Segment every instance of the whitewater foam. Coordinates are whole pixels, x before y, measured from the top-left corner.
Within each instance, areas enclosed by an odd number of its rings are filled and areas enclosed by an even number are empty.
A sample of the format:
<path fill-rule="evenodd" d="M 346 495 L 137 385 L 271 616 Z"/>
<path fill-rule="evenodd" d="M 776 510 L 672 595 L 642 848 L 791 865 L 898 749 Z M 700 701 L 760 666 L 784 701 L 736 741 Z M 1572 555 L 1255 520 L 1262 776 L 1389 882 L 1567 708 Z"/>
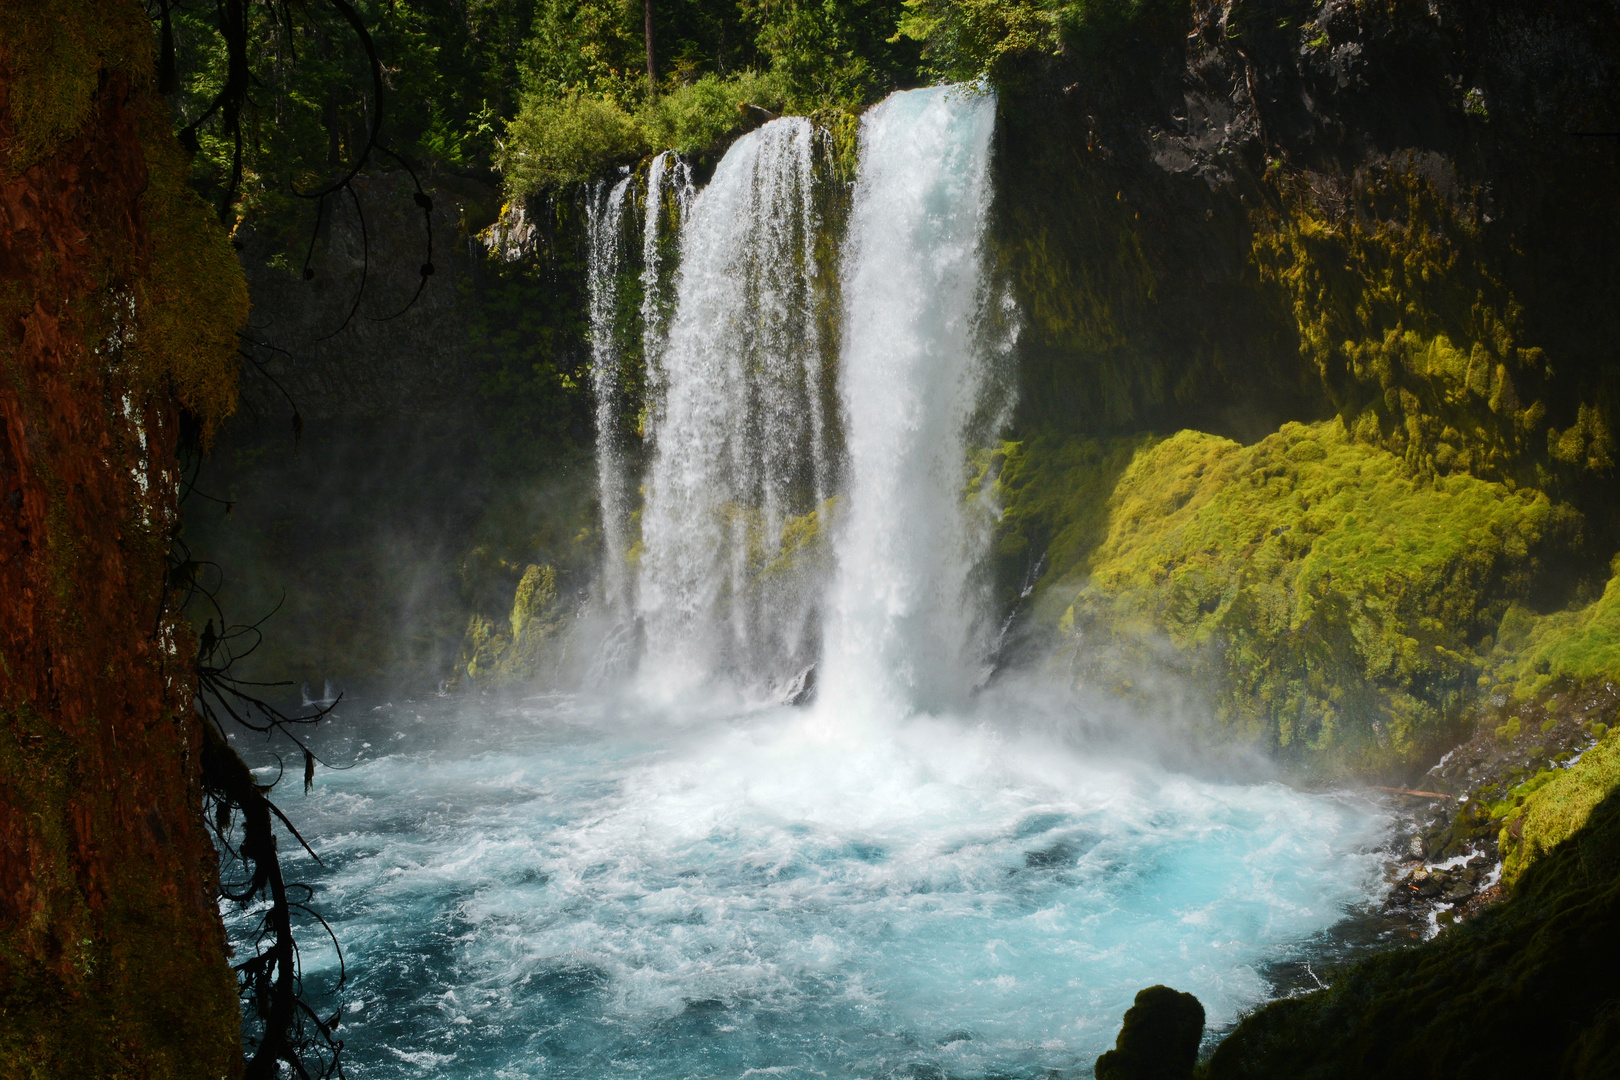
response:
<path fill-rule="evenodd" d="M 801 710 L 765 709 L 670 727 L 654 716 L 628 717 L 607 703 L 577 700 L 395 718 L 406 740 L 370 737 L 378 746 L 413 747 L 326 778 L 300 811 L 328 866 L 306 869 L 349 957 L 351 996 L 366 1003 L 365 1020 L 346 1037 L 368 1075 L 421 1076 L 378 1049 L 447 1056 L 436 1075 L 719 1077 L 772 1067 L 876 1077 L 908 1064 L 971 1077 L 1079 1070 L 1110 1043 L 1123 1010 L 1140 987 L 1163 981 L 1198 994 L 1217 1025 L 1268 996 L 1264 964 L 1300 956 L 1346 912 L 1379 896 L 1381 816 L 1357 799 L 1304 795 L 1280 786 L 1205 783 L 1132 761 L 1097 761 L 1048 737 L 987 719 L 914 718 L 856 743 Z M 331 961 L 311 945 L 304 963 L 314 985 Z"/>

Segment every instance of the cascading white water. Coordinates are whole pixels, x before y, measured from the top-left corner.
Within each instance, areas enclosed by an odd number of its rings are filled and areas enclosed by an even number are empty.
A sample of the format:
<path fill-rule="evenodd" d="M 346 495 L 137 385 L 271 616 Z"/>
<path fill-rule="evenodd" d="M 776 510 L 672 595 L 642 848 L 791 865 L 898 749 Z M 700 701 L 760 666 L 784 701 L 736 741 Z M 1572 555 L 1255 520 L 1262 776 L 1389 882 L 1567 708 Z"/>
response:
<path fill-rule="evenodd" d="M 849 507 L 837 545 L 837 568 L 820 686 L 826 708 L 893 715 L 958 704 L 976 681 L 982 658 L 974 648 L 975 611 L 967 590 L 974 553 L 964 500 L 968 426 L 986 389 L 987 367 L 979 326 L 985 295 L 980 241 L 991 201 L 989 163 L 996 105 L 992 94 L 967 88 L 944 87 L 893 95 L 865 116 L 861 131 L 859 172 L 844 266 L 844 336 L 840 375 L 849 481 Z"/>
<path fill-rule="evenodd" d="M 660 393 L 651 433 L 654 450 L 642 520 L 643 552 L 638 596 L 647 634 L 647 666 L 663 687 L 724 671 L 754 682 L 779 675 L 813 651 L 815 587 L 782 565 L 780 546 L 789 521 L 813 511 L 826 485 L 820 378 L 823 367 L 814 304 L 813 126 L 804 118 L 782 118 L 743 137 L 725 155 L 708 186 L 697 195 L 683 224 L 675 312 L 661 356 Z"/>
<path fill-rule="evenodd" d="M 624 208 L 632 177 L 627 176 L 609 187 L 603 182 L 593 186 L 587 201 L 588 284 L 591 356 L 590 375 L 595 407 L 598 493 L 603 528 L 602 591 L 605 607 L 617 618 L 629 614 L 629 582 L 625 567 L 625 532 L 628 513 L 628 494 L 620 419 L 621 354 L 613 331 L 617 309 Z"/>
<path fill-rule="evenodd" d="M 665 188 L 669 189 L 669 201 L 677 221 L 684 220 L 695 193 L 689 165 L 672 151 L 664 151 L 655 156 L 649 166 L 644 207 L 641 282 L 643 290 L 641 308 L 643 354 L 650 381 L 656 385 L 661 384 L 662 356 L 667 327 L 663 290 L 663 223 L 666 215 Z"/>

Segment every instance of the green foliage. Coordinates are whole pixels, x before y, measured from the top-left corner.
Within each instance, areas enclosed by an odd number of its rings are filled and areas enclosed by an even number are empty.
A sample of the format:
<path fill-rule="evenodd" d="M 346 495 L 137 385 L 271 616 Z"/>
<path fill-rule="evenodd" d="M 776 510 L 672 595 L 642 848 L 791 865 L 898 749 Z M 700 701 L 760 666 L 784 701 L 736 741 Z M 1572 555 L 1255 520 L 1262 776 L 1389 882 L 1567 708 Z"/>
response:
<path fill-rule="evenodd" d="M 354 163 L 365 146 L 375 105 L 368 59 L 351 27 L 331 5 L 324 4 L 246 5 L 249 28 L 249 63 L 255 83 L 244 113 L 244 186 L 239 210 L 261 228 L 287 233 L 289 241 L 308 228 L 314 205 L 295 196 L 338 178 Z M 355 0 L 388 75 L 382 141 L 391 151 L 419 161 L 461 170 L 490 168 L 500 124 L 516 110 L 523 45 L 534 19 L 535 0 L 473 0 L 452 5 L 427 0 Z M 174 5 L 172 9 L 179 87 L 173 98 L 178 128 L 203 115 L 226 80 L 226 49 L 211 5 Z M 233 148 L 218 126 L 217 115 L 199 130 L 198 179 L 213 198 L 224 189 Z"/>
<path fill-rule="evenodd" d="M 917 79 L 918 46 L 893 34 L 901 9 L 897 0 L 857 0 L 851 4 L 812 0 L 745 0 L 739 5 L 703 0 L 654 7 L 661 77 L 654 88 L 646 83 L 641 5 L 608 0 L 552 0 L 541 7 L 527 48 L 522 107 L 509 123 L 497 160 L 513 197 L 561 187 L 601 175 L 606 169 L 666 148 L 701 157 L 760 119 L 757 111 L 805 113 L 847 111 Z"/>
<path fill-rule="evenodd" d="M 1214 686 L 1218 719 L 1234 733 L 1303 760 L 1383 767 L 1416 760 L 1442 740 L 1483 664 L 1479 651 L 1511 601 L 1529 590 L 1546 559 L 1576 531 L 1578 518 L 1542 495 L 1460 475 L 1423 480 L 1387 451 L 1352 441 L 1336 421 L 1308 426 L 1293 423 L 1251 447 L 1188 430 L 1166 439 L 1106 444 L 1045 442 L 1039 454 L 1008 446 L 996 494 L 1006 508 L 998 541 L 1009 551 L 1043 536 L 1051 554 L 1038 588 L 1044 600 L 1037 610 L 1069 637 L 1088 676 L 1124 688 L 1162 640 Z"/>
<path fill-rule="evenodd" d="M 757 29 L 756 43 L 770 64 L 770 72 L 781 80 L 791 108 L 804 112 L 836 106 L 859 106 L 890 90 L 915 83 L 920 46 L 896 34 L 896 24 L 903 19 L 899 0 L 741 0 L 740 7 L 750 25 Z"/>
<path fill-rule="evenodd" d="M 643 27 L 643 12 L 641 0 L 542 0 L 535 14 L 532 31 L 524 46 L 522 79 L 525 96 L 557 101 L 582 93 L 628 103 L 645 91 Z"/>
<path fill-rule="evenodd" d="M 951 81 L 968 80 L 986 74 L 993 78 L 1005 77 L 1011 67 L 1031 54 L 1053 54 L 1059 49 L 1058 18 L 1048 5 L 1030 0 L 905 0 L 906 12 L 899 22 L 897 34 L 922 43 L 924 60 L 933 74 Z"/>
<path fill-rule="evenodd" d="M 916 79 L 916 46 L 890 40 L 900 10 L 897 0 L 859 0 L 853 4 L 799 0 L 746 0 L 742 5 L 703 0 L 653 5 L 660 78 L 655 88 L 646 84 L 642 5 L 614 0 L 543 0 L 524 50 L 522 106 L 510 121 L 497 160 L 513 196 L 566 186 L 600 175 L 606 169 L 666 148 L 702 156 L 759 119 L 749 105 L 772 112 L 806 113 L 857 106 Z"/>
<path fill-rule="evenodd" d="M 707 150 L 735 131 L 749 119 L 744 112 L 745 104 L 776 111 L 783 106 L 782 78 L 745 71 L 726 78 L 709 74 L 658 98 L 639 113 L 650 150 L 674 149 L 690 156 Z"/>
<path fill-rule="evenodd" d="M 906 12 L 900 20 L 898 34 L 924 43 L 923 55 L 934 75 L 959 82 L 986 75 L 998 83 L 1017 77 L 1033 58 L 1060 55 L 1092 61 L 1124 40 L 1142 40 L 1178 23 L 1190 7 L 1186 0 L 933 0 L 904 0 Z"/>
<path fill-rule="evenodd" d="M 540 189 L 580 182 L 595 176 L 615 162 L 641 156 L 647 148 L 646 136 L 634 117 L 612 99 L 576 93 L 555 101 L 539 98 L 528 99 L 507 128 L 506 138 L 497 160 L 509 194 L 518 198 Z"/>
<path fill-rule="evenodd" d="M 671 149 L 687 154 L 701 154 L 751 121 L 746 104 L 772 110 L 782 106 L 781 78 L 747 71 L 725 78 L 710 74 L 632 109 L 612 97 L 571 90 L 558 100 L 531 94 L 507 129 L 507 137 L 496 158 L 510 196 L 515 198 L 600 177 L 610 166 L 632 162 L 656 150 Z"/>

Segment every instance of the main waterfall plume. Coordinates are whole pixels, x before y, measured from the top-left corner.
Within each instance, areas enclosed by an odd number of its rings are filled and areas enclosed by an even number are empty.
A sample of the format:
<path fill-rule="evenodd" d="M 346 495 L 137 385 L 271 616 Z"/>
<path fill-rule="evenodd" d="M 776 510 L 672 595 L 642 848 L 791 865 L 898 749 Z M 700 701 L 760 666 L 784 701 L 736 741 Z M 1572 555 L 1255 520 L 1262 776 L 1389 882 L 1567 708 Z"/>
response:
<path fill-rule="evenodd" d="M 816 253 L 815 130 L 802 117 L 777 120 L 738 141 L 692 206 L 683 230 L 673 320 L 654 375 L 662 397 L 652 429 L 654 451 L 643 518 L 640 600 L 653 676 L 659 685 L 725 674 L 748 686 L 777 682 L 816 661 L 827 621 L 829 686 L 846 702 L 871 693 L 902 709 L 959 700 L 975 668 L 968 578 L 972 560 L 963 504 L 966 432 L 986 384 L 978 318 L 984 297 L 980 240 L 990 200 L 989 157 L 996 102 L 988 92 L 941 88 L 896 94 L 864 118 L 851 230 L 845 249 L 839 398 L 847 428 L 842 474 L 847 513 L 839 514 L 825 400 L 828 388 L 817 303 L 825 298 Z M 828 530 L 838 534 L 836 575 L 824 573 Z"/>
<path fill-rule="evenodd" d="M 889 713 L 957 705 L 975 680 L 982 659 L 973 642 L 976 613 L 969 584 L 974 554 L 964 501 L 968 429 L 987 388 L 987 363 L 980 318 L 985 302 L 981 240 L 990 202 L 989 160 L 996 105 L 991 93 L 945 86 L 893 95 L 866 115 L 862 126 L 859 173 L 844 267 L 844 332 L 840 385 L 846 424 L 850 508 L 837 545 L 837 581 L 829 624 L 823 695 L 837 708 L 871 707 Z"/>

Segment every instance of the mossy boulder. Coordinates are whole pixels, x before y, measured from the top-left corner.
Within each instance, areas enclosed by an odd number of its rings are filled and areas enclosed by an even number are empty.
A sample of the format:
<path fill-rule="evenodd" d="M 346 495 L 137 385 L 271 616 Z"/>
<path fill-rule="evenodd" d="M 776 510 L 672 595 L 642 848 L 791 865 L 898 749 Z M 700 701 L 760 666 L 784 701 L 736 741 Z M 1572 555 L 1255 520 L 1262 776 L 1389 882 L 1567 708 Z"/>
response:
<path fill-rule="evenodd" d="M 996 493 L 1004 507 L 998 552 L 1003 560 L 1034 562 L 1037 545 L 1046 551 L 1034 611 L 1063 641 L 1064 667 L 1108 688 L 1134 693 L 1145 671 L 1167 665 L 1211 688 L 1214 712 L 1223 730 L 1299 760 L 1372 771 L 1410 766 L 1455 737 L 1462 708 L 1472 697 L 1503 613 L 1531 592 L 1546 566 L 1579 537 L 1580 516 L 1537 492 L 1458 474 L 1424 475 L 1390 450 L 1358 441 L 1336 420 L 1311 425 L 1291 424 L 1250 446 L 1201 432 L 1100 443 L 1046 439 L 1038 462 L 1016 444 L 1005 447 Z"/>
<path fill-rule="evenodd" d="M 555 685 L 562 676 L 563 638 L 571 613 L 558 600 L 556 571 L 551 565 L 527 565 L 517 586 L 505 628 L 476 613 L 469 618 L 455 677 L 457 683 L 463 676 L 474 685 L 483 686 L 529 682 L 541 685 Z"/>

